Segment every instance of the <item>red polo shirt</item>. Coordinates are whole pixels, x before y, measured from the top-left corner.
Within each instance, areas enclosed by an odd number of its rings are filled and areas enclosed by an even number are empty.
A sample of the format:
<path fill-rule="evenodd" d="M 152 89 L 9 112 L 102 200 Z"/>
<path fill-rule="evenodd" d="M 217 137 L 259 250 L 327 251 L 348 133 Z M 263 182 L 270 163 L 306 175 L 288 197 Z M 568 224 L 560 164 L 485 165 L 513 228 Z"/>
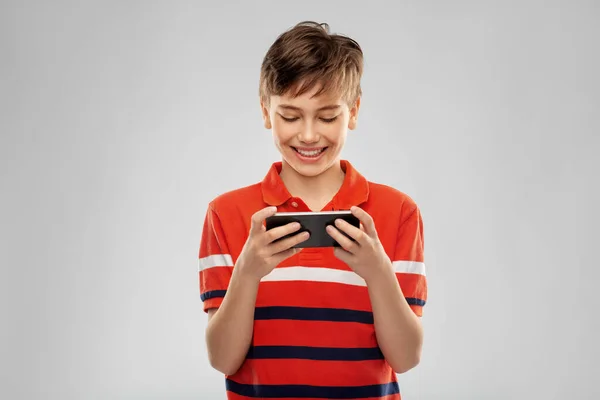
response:
<path fill-rule="evenodd" d="M 277 266 L 259 285 L 254 318 L 254 334 L 246 360 L 236 374 L 226 377 L 227 399 L 241 400 L 253 398 L 286 399 L 294 398 L 313 399 L 400 399 L 400 392 L 395 373 L 383 357 L 376 340 L 371 304 L 365 282 L 344 263 L 335 257 L 331 248 L 313 248 L 303 250 Z M 282 162 L 275 162 L 261 182 L 220 195 L 210 202 L 204 223 L 199 252 L 199 286 L 204 310 L 219 307 L 227 290 L 233 267 L 247 239 L 253 213 L 270 205 L 278 206 L 278 211 L 310 211 L 302 199 L 291 196 L 280 177 Z M 417 315 L 421 317 L 427 294 L 427 288 L 423 255 L 423 224 L 419 209 L 413 200 L 405 194 L 388 186 L 367 181 L 348 161 L 342 160 L 341 165 L 345 173 L 343 185 L 324 210 L 347 210 L 353 205 L 361 207 L 373 217 L 382 245 L 393 263 L 397 279 L 407 302 Z"/>

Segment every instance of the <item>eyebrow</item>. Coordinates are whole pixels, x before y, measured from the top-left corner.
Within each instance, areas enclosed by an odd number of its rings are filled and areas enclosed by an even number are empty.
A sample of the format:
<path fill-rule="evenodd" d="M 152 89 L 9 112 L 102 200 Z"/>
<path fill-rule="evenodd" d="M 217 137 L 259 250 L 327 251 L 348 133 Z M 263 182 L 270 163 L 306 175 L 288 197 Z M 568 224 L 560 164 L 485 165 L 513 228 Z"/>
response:
<path fill-rule="evenodd" d="M 329 110 L 333 110 L 338 109 L 342 106 L 334 104 L 333 104 L 331 105 L 327 105 L 319 108 L 317 111 Z M 292 105 L 286 104 L 280 104 L 279 107 L 284 109 L 300 111 L 302 110 L 298 107 Z"/>

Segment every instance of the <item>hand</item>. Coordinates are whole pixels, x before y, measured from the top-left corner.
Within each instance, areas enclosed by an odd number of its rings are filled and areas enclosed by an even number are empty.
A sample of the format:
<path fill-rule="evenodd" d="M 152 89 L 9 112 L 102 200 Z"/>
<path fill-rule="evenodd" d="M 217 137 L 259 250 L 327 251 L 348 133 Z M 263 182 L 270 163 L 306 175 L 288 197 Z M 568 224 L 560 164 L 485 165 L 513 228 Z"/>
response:
<path fill-rule="evenodd" d="M 341 219 L 336 219 L 335 226 L 327 226 L 327 233 L 338 242 L 341 247 L 334 248 L 334 253 L 337 258 L 344 262 L 356 273 L 367 282 L 384 272 L 392 270 L 392 264 L 383 247 L 378 237 L 374 222 L 371 216 L 359 207 L 352 207 L 350 212 L 358 218 L 361 223 L 360 229 Z M 341 230 L 350 236 L 354 241 L 344 235 Z"/>
<path fill-rule="evenodd" d="M 277 207 L 267 207 L 257 212 L 252 216 L 251 225 L 249 236 L 244 246 L 236 263 L 236 268 L 239 272 L 259 280 L 270 273 L 279 263 L 297 253 L 301 249 L 293 248 L 293 246 L 308 239 L 309 235 L 308 232 L 303 232 L 277 242 L 273 243 L 276 240 L 286 235 L 296 231 L 302 226 L 298 223 L 290 223 L 267 231 L 263 223 L 266 218 L 276 213 Z"/>

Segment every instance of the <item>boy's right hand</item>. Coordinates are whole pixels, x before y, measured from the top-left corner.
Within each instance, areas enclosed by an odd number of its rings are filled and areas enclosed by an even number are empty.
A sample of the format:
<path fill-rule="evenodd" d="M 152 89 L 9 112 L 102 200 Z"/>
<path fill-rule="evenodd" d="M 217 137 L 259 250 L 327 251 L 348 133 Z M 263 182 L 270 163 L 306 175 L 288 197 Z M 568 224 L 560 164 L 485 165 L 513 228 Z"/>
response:
<path fill-rule="evenodd" d="M 302 232 L 274 243 L 274 241 L 286 235 L 296 231 L 301 228 L 299 223 L 292 223 L 271 229 L 267 231 L 263 223 L 266 218 L 276 213 L 277 207 L 267 207 L 257 212 L 252 216 L 251 225 L 249 236 L 238 258 L 236 265 L 238 272 L 252 277 L 259 280 L 270 273 L 279 263 L 297 253 L 300 249 L 291 247 L 306 240 L 309 236 L 308 232 Z"/>

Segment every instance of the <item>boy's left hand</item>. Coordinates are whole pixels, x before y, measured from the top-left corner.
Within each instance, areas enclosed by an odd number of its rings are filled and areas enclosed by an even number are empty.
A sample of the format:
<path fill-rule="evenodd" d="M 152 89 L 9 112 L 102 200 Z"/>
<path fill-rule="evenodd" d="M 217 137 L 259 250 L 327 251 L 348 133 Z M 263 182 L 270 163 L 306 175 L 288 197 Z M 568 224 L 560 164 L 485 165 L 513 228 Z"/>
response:
<path fill-rule="evenodd" d="M 361 223 L 361 230 L 343 220 L 339 219 L 335 220 L 335 229 L 332 225 L 327 227 L 327 231 L 331 237 L 335 239 L 341 246 L 334 248 L 334 253 L 337 258 L 344 262 L 356 273 L 368 283 L 373 278 L 384 273 L 392 270 L 392 264 L 383 247 L 378 237 L 374 222 L 371 216 L 365 211 L 358 207 L 351 207 L 352 214 L 356 216 Z M 341 230 L 356 241 L 353 241 L 340 232 Z"/>

